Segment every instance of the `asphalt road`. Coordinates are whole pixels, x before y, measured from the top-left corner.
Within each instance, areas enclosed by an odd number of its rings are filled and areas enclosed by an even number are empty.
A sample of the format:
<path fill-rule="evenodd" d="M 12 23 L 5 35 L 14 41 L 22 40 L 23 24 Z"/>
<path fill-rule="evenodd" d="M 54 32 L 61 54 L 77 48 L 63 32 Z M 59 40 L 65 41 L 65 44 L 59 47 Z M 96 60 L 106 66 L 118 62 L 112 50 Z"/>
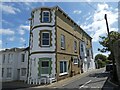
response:
<path fill-rule="evenodd" d="M 112 90 L 113 90 L 114 87 L 108 83 L 107 84 L 108 80 L 109 73 L 104 71 L 106 70 L 104 69 L 100 69 L 102 70 L 98 70 L 95 72 L 91 73 L 88 75 L 75 81 L 70 83 L 66 85 L 64 85 L 58 88 L 77 88 L 81 89 L 86 88 L 96 88 L 94 89 L 98 88 L 96 89 L 101 89 L 105 90 L 103 89 L 107 90 L 105 89 Z"/>

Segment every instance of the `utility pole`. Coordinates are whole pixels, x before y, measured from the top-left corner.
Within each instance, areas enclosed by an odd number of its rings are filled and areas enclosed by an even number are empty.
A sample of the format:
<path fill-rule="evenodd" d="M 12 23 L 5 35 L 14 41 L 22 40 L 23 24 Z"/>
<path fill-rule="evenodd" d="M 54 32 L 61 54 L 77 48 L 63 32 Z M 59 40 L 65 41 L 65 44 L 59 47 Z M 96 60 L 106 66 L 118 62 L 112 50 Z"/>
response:
<path fill-rule="evenodd" d="M 109 47 L 111 52 L 112 58 L 113 56 L 114 57 L 113 46 L 112 42 L 110 41 L 112 41 L 110 35 L 108 23 L 107 18 L 107 14 L 105 14 L 105 17 L 104 17 L 106 21 L 107 30 L 109 41 L 108 40 L 109 43 Z M 113 79 L 116 80 L 117 78 L 117 74 L 115 64 L 115 59 L 113 58 L 112 60 L 113 66 L 113 73 L 112 71 Z"/>

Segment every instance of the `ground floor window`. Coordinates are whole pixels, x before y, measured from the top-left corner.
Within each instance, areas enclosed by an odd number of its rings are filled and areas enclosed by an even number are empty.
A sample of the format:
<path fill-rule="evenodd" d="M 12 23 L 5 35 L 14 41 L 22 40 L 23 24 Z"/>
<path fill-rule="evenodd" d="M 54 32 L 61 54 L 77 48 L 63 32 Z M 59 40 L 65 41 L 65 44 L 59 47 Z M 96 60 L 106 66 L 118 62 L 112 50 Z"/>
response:
<path fill-rule="evenodd" d="M 21 68 L 21 76 L 25 76 L 26 74 L 26 68 Z"/>
<path fill-rule="evenodd" d="M 43 61 L 42 60 L 41 65 L 42 74 L 49 74 L 49 61 Z"/>
<path fill-rule="evenodd" d="M 74 64 L 78 64 L 78 59 L 76 58 L 74 58 Z"/>
<path fill-rule="evenodd" d="M 7 77 L 10 78 L 12 74 L 12 68 L 7 68 Z"/>
<path fill-rule="evenodd" d="M 60 75 L 65 74 L 67 74 L 67 61 L 60 61 Z"/>

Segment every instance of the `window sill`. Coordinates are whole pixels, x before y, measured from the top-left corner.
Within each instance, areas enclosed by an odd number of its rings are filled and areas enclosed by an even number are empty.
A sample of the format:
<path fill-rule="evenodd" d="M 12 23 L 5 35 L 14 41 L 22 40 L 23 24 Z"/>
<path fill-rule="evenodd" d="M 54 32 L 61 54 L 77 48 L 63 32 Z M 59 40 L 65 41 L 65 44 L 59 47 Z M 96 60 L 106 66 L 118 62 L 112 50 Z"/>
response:
<path fill-rule="evenodd" d="M 74 63 L 75 65 L 79 63 Z"/>
<path fill-rule="evenodd" d="M 65 48 L 63 47 L 61 47 L 61 50 L 65 50 Z"/>
<path fill-rule="evenodd" d="M 63 72 L 65 73 L 60 73 L 59 76 L 67 75 L 69 73 L 67 72 Z"/>

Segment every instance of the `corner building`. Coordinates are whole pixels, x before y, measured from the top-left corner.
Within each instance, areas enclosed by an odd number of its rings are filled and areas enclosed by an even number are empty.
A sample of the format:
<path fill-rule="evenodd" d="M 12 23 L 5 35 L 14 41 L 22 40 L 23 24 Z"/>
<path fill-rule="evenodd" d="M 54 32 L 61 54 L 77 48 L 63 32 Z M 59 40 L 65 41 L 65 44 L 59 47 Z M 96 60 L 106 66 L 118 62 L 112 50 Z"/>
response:
<path fill-rule="evenodd" d="M 29 19 L 31 24 L 30 25 L 30 38 L 29 43 L 30 47 L 29 54 L 29 69 L 28 74 L 29 72 L 28 79 L 28 83 L 33 84 L 41 84 L 42 82 L 47 83 L 51 83 L 51 82 L 60 80 L 77 74 L 81 74 L 81 73 L 86 71 L 90 69 L 92 69 L 94 62 L 92 58 L 93 57 L 92 52 L 92 38 L 79 26 L 60 8 L 57 6 L 55 7 L 50 7 L 52 8 L 46 7 L 38 8 L 34 9 L 31 13 L 31 18 Z"/>

